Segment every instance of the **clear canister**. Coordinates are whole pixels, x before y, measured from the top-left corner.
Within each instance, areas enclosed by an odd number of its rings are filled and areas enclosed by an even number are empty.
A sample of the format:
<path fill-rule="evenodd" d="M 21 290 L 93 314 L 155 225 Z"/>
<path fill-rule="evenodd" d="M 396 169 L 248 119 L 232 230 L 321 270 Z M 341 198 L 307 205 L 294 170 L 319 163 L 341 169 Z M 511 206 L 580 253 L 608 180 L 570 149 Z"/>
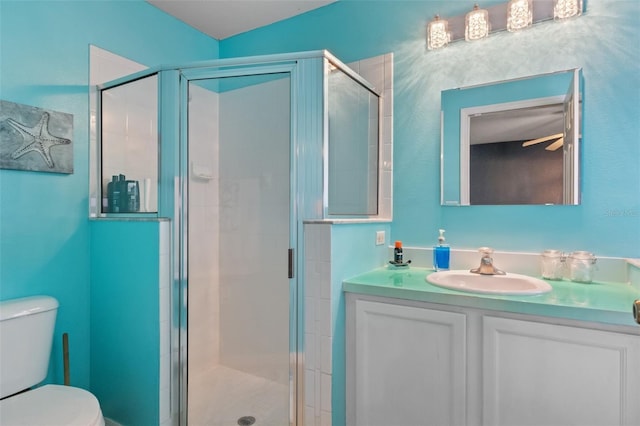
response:
<path fill-rule="evenodd" d="M 541 267 L 542 277 L 546 279 L 559 280 L 563 278 L 563 273 L 565 261 L 565 257 L 564 253 L 558 250 L 553 250 L 549 249 L 542 252 L 541 257 Z"/>
<path fill-rule="evenodd" d="M 593 270 L 597 259 L 592 253 L 585 251 L 574 251 L 567 258 L 567 264 L 571 281 L 585 283 L 590 283 L 593 279 Z"/>

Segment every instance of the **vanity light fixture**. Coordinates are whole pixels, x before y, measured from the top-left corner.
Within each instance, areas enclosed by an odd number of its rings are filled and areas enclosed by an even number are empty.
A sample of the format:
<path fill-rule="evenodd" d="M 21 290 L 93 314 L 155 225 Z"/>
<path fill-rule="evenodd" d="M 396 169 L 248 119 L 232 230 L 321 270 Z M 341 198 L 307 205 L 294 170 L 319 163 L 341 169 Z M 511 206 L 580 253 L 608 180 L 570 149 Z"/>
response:
<path fill-rule="evenodd" d="M 475 4 L 473 10 L 465 15 L 465 40 L 468 41 L 479 40 L 485 38 L 489 35 L 490 29 L 489 15 L 487 10 L 479 8 L 478 4 Z"/>
<path fill-rule="evenodd" d="M 510 0 L 507 6 L 507 31 L 513 32 L 521 30 L 531 26 L 533 21 L 532 0 Z"/>
<path fill-rule="evenodd" d="M 527 28 L 535 24 L 551 20 L 560 21 L 582 14 L 585 0 L 509 0 L 508 2 L 497 4 L 481 10 L 476 3 L 472 11 L 442 20 L 438 14 L 427 26 L 427 46 L 429 50 L 439 49 L 445 47 L 450 43 L 462 40 L 473 41 L 485 38 L 491 33 L 506 30 L 510 32 L 516 32 Z M 535 3 L 535 11 L 532 9 Z"/>
<path fill-rule="evenodd" d="M 562 20 L 576 16 L 581 15 L 583 6 L 582 4 L 582 0 L 554 0 L 554 20 Z"/>
<path fill-rule="evenodd" d="M 428 24 L 427 31 L 427 46 L 429 50 L 439 49 L 445 47 L 449 43 L 450 39 L 450 34 L 448 30 L 448 21 L 446 20 L 440 19 L 439 15 L 435 15 L 434 19 Z"/>

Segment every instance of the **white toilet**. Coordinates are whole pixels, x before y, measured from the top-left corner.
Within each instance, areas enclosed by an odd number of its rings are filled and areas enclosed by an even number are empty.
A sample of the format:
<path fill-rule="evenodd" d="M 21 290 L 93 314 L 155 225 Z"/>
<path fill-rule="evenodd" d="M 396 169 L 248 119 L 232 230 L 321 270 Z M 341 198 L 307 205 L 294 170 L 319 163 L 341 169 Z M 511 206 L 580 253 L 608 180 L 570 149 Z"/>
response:
<path fill-rule="evenodd" d="M 58 303 L 56 299 L 45 295 L 4 301 L 0 301 L 0 399 L 0 425 L 5 426 L 104 426 L 105 424 L 98 401 L 95 396 L 85 390 L 68 386 L 48 385 L 30 389 L 45 379 L 48 368 Z"/>

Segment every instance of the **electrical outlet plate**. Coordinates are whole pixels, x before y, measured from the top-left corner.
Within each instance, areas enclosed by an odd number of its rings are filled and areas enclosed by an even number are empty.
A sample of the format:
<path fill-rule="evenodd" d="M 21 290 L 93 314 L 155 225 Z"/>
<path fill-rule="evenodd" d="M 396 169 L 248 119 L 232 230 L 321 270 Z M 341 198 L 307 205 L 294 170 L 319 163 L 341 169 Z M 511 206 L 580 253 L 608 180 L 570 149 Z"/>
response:
<path fill-rule="evenodd" d="M 377 231 L 376 234 L 376 245 L 383 245 L 385 242 L 385 231 Z"/>

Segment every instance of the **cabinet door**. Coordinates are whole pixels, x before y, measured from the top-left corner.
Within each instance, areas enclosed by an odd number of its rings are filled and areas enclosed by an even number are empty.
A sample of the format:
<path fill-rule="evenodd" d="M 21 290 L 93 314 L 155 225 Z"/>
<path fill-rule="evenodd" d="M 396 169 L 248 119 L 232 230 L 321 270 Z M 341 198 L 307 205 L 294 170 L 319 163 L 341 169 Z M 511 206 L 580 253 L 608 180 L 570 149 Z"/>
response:
<path fill-rule="evenodd" d="M 493 426 L 504 425 L 608 425 L 640 425 L 640 336 L 502 318 L 485 317 L 483 321 L 483 402 L 484 424 Z"/>
<path fill-rule="evenodd" d="M 465 425 L 466 384 L 465 379 L 466 344 L 465 327 L 466 316 L 463 314 L 360 300 L 355 301 L 355 424 L 364 426 L 419 425 Z"/>

